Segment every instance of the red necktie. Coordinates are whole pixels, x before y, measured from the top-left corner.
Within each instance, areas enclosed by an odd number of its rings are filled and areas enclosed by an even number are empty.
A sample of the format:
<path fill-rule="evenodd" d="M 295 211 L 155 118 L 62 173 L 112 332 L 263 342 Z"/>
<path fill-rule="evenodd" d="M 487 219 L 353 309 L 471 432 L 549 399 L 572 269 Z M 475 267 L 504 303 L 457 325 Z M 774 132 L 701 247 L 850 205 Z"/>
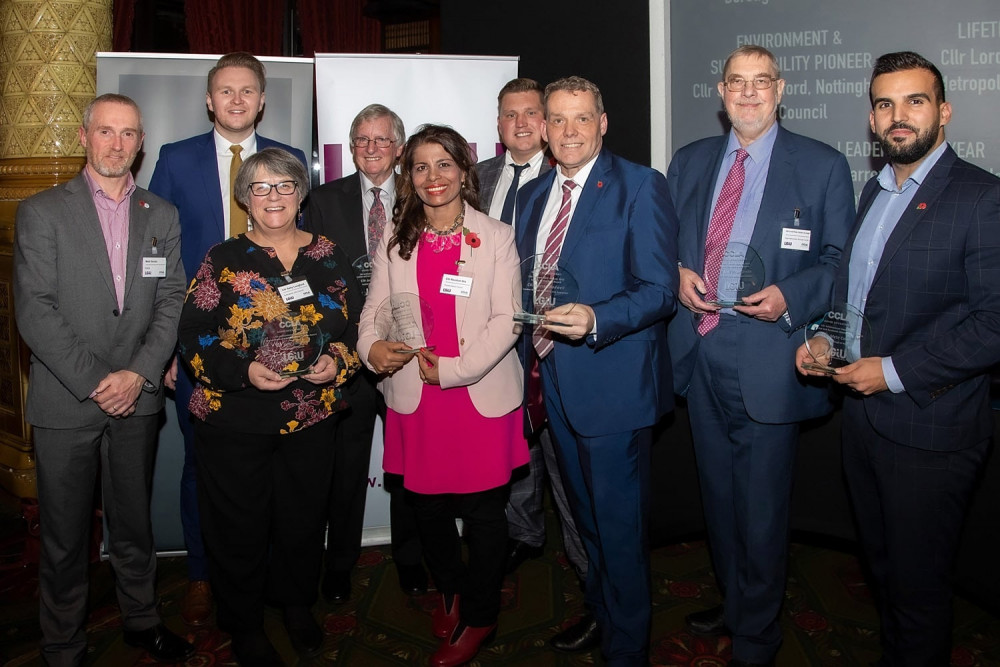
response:
<path fill-rule="evenodd" d="M 369 211 L 368 224 L 368 242 L 369 256 L 374 255 L 380 241 L 382 237 L 387 219 L 385 209 L 380 197 L 381 189 L 377 187 L 373 187 L 370 191 L 374 194 L 374 201 Z"/>
<path fill-rule="evenodd" d="M 717 288 L 725 249 L 728 243 L 745 182 L 745 161 L 749 153 L 742 148 L 737 151 L 736 160 L 726 177 L 719 195 L 707 232 L 705 250 L 704 280 L 706 284 L 705 301 L 717 299 Z M 697 326 L 697 331 L 702 336 L 706 335 L 718 325 L 720 317 L 718 312 L 703 314 Z"/>

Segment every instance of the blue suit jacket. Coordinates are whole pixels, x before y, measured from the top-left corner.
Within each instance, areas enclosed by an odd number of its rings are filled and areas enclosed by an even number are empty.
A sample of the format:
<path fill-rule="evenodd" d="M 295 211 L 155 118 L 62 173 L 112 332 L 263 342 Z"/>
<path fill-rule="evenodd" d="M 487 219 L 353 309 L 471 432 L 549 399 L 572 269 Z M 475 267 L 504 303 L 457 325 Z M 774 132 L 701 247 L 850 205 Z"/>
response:
<path fill-rule="evenodd" d="M 763 195 L 750 245 L 759 253 L 764 265 L 766 285 L 777 285 L 786 300 L 791 326 L 782 318 L 772 323 L 737 315 L 740 345 L 732 351 L 733 364 L 738 366 L 740 386 L 747 413 L 755 420 L 765 423 L 791 423 L 822 415 L 833 409 L 825 383 L 806 380 L 794 370 L 794 353 L 804 339 L 800 329 L 828 309 L 836 268 L 855 214 L 853 190 L 849 168 L 845 157 L 826 144 L 778 128 Z M 683 266 L 703 274 L 705 240 L 712 210 L 714 189 L 728 140 L 728 134 L 694 142 L 677 151 L 667 172 L 670 193 L 680 214 L 679 255 Z M 669 328 L 671 354 L 674 361 L 674 380 L 682 396 L 689 386 L 701 339 L 695 328 L 693 313 L 682 306 Z M 810 229 L 811 234 L 808 252 L 781 248 L 782 228 Z M 793 213 L 799 211 L 798 225 Z"/>
<path fill-rule="evenodd" d="M 901 444 L 927 450 L 952 451 L 975 445 L 993 434 L 993 423 L 988 404 L 989 378 L 986 371 L 1000 360 L 1000 179 L 958 157 L 949 146 L 927 176 L 886 243 L 864 311 L 871 327 L 871 356 L 890 356 L 906 391 L 897 395 L 887 391 L 862 399 L 870 423 L 884 437 Z M 872 178 L 863 191 L 851 244 L 880 187 Z M 837 278 L 835 297 L 846 301 L 850 246 Z"/>
<path fill-rule="evenodd" d="M 173 203 L 178 209 L 182 234 L 181 254 L 186 273 L 190 278 L 194 277 L 208 250 L 224 240 L 224 217 L 213 131 L 162 146 L 148 189 Z M 277 147 L 287 150 L 308 166 L 303 151 L 257 135 L 257 148 Z"/>
<path fill-rule="evenodd" d="M 568 270 L 579 284 L 579 302 L 590 305 L 596 314 L 598 336 L 575 342 L 556 338 L 555 346 L 546 361 L 554 364 L 565 413 L 573 429 L 587 438 L 649 427 L 674 406 L 669 354 L 666 344 L 666 319 L 674 312 L 677 286 L 676 255 L 677 219 L 663 175 L 602 150 L 581 192 L 561 252 L 559 266 Z M 540 220 L 557 172 L 555 168 L 522 186 L 517 195 L 517 246 L 522 259 L 533 256 Z M 530 345 L 530 332 L 520 338 L 522 359 L 530 359 L 523 346 Z"/>

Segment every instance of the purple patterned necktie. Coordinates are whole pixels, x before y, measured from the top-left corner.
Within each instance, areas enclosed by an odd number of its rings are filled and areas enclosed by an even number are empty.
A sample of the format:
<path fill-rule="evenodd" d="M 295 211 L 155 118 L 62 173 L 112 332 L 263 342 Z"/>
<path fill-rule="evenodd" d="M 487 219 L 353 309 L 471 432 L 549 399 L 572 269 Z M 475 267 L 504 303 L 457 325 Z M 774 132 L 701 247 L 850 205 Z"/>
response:
<path fill-rule="evenodd" d="M 566 180 L 562 186 L 562 201 L 557 217 L 548 235 L 543 255 L 542 264 L 546 267 L 553 267 L 557 265 L 569 223 L 571 204 L 571 191 L 577 184 L 571 180 Z M 540 326 L 535 326 L 533 334 L 533 344 L 540 359 L 544 359 L 547 354 L 553 349 L 554 344 L 549 332 Z M 535 295 L 536 303 L 543 303 L 547 301 L 552 289 L 552 281 L 551 277 L 546 281 L 543 277 L 536 286 L 537 294 Z"/>
<path fill-rule="evenodd" d="M 707 231 L 705 251 L 704 280 L 707 288 L 704 300 L 708 301 L 716 299 L 719 278 L 725 249 L 728 244 L 736 214 L 743 190 L 745 178 L 745 168 L 744 163 L 749 154 L 742 148 L 736 152 L 736 160 L 728 173 L 721 190 Z M 703 314 L 696 328 L 700 335 L 705 336 L 718 325 L 720 317 L 718 312 Z"/>
<path fill-rule="evenodd" d="M 385 209 L 380 197 L 381 189 L 377 187 L 373 187 L 370 191 L 374 194 L 374 201 L 369 211 L 367 232 L 368 236 L 368 252 L 369 256 L 374 254 L 382 237 L 387 219 Z"/>

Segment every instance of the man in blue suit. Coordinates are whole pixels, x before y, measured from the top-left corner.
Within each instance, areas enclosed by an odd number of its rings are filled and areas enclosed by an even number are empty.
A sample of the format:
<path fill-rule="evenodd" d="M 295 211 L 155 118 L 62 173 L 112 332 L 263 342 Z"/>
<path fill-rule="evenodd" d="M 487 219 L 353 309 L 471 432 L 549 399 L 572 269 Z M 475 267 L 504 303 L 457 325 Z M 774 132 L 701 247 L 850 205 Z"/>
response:
<path fill-rule="evenodd" d="M 544 135 L 559 166 L 525 185 L 517 194 L 516 235 L 521 258 L 541 255 L 575 277 L 579 287 L 577 300 L 549 310 L 545 324 L 527 328 L 520 347 L 526 368 L 528 416 L 534 429 L 540 427 L 543 410 L 547 416 L 568 498 L 590 563 L 584 589 L 589 614 L 576 625 L 582 635 L 598 636 L 608 665 L 647 665 L 650 613 L 648 537 L 650 443 L 654 424 L 673 407 L 673 389 L 666 340 L 666 319 L 675 311 L 677 220 L 664 177 L 650 168 L 633 164 L 601 148 L 608 121 L 598 86 L 578 76 L 549 83 L 546 89 Z"/>
<path fill-rule="evenodd" d="M 989 369 L 1000 360 L 1000 179 L 959 158 L 945 141 L 944 128 L 952 115 L 938 68 L 914 52 L 884 54 L 876 61 L 870 84 L 870 125 L 890 162 L 862 190 L 857 220 L 835 283 L 835 299 L 862 310 L 870 326 L 870 341 L 861 340 L 864 358 L 838 369 L 832 380 L 852 390 L 844 400 L 842 441 L 844 470 L 881 620 L 882 666 L 926 667 L 950 664 L 952 627 L 952 570 L 966 510 L 988 453 L 994 423 L 989 404 Z M 796 358 L 800 371 L 812 358 L 802 345 Z"/>
<path fill-rule="evenodd" d="M 306 165 L 304 152 L 255 134 L 255 123 L 265 104 L 265 69 L 258 59 L 246 52 L 235 52 L 222 57 L 208 73 L 206 103 L 213 119 L 213 129 L 208 133 L 162 146 L 149 186 L 150 190 L 174 204 L 179 212 L 182 234 L 181 255 L 186 274 L 194 277 L 209 248 L 247 229 L 247 213 L 236 204 L 229 187 L 243 159 L 266 147 L 279 147 L 291 152 Z M 187 551 L 189 582 L 182 609 L 182 618 L 191 626 L 205 625 L 211 612 L 212 602 L 198 510 L 196 471 L 193 447 L 193 429 L 187 408 L 193 388 L 193 379 L 184 371 L 179 371 L 176 358 L 166 378 L 167 386 L 175 390 L 177 414 L 185 445 L 185 458 L 181 482 L 181 518 Z"/>
<path fill-rule="evenodd" d="M 699 140 L 678 150 L 668 170 L 668 184 L 681 219 L 679 239 L 680 309 L 668 332 L 677 393 L 686 396 L 715 576 L 725 604 L 687 617 L 691 632 L 706 635 L 732 633 L 734 666 L 772 664 L 781 642 L 779 615 L 785 586 L 791 486 L 800 421 L 827 414 L 832 408 L 826 387 L 796 375 L 792 357 L 803 335 L 796 332 L 828 309 L 835 270 L 854 215 L 854 198 L 847 160 L 828 145 L 783 130 L 775 117 L 785 87 L 773 55 L 759 46 L 743 46 L 728 56 L 718 89 L 733 128 L 726 135 Z M 727 246 L 740 248 L 743 257 L 759 254 L 765 287 L 743 297 L 744 304 L 726 309 L 715 304 L 726 285 L 720 276 L 733 275 Z M 740 276 L 743 260 L 738 257 L 735 274 Z"/>

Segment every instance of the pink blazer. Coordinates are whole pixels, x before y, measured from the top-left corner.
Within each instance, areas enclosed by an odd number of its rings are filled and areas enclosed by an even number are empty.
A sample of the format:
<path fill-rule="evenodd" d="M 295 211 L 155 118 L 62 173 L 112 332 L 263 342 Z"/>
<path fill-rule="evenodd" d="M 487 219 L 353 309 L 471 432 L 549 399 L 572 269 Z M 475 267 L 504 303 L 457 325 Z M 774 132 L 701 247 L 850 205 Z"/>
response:
<path fill-rule="evenodd" d="M 464 226 L 478 235 L 482 245 L 474 249 L 462 241 L 460 275 L 473 277 L 471 296 L 455 298 L 455 314 L 461 352 L 458 357 L 441 357 L 440 362 L 440 383 L 443 388 L 467 386 L 472 402 L 481 415 L 488 417 L 504 416 L 522 403 L 523 371 L 513 347 L 518 337 L 512 318 L 514 310 L 514 281 L 520 281 L 519 260 L 515 246 L 513 227 L 474 210 L 471 206 L 467 208 Z M 415 248 L 409 261 L 401 260 L 395 247 L 389 262 L 386 245 L 395 230 L 389 225 L 372 260 L 372 275 L 366 302 L 360 317 L 358 351 L 363 362 L 372 370 L 368 357 L 372 344 L 378 340 L 374 324 L 375 312 L 391 293 L 407 292 L 418 293 L 416 263 L 419 247 Z M 419 405 L 422 389 L 416 361 L 411 361 L 397 372 L 381 380 L 380 387 L 389 408 L 403 414 L 413 413 Z"/>

